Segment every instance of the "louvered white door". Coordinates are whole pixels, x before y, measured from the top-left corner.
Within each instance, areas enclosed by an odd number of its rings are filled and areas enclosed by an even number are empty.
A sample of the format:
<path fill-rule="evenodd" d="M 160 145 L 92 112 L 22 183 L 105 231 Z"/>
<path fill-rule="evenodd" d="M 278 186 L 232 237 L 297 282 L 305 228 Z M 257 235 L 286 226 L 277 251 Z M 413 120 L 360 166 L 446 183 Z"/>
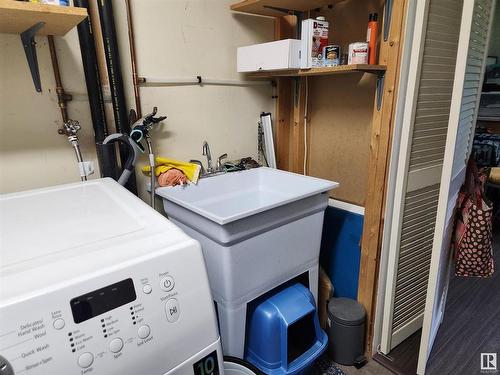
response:
<path fill-rule="evenodd" d="M 380 351 L 386 354 L 410 335 L 422 327 L 429 275 L 441 181 L 454 81 L 463 6 L 463 0 L 417 0 L 416 16 L 410 65 L 401 136 L 401 142 L 395 191 L 389 250 L 386 289 Z"/>
<path fill-rule="evenodd" d="M 470 154 L 479 104 L 489 41 L 489 32 L 493 19 L 495 0 L 466 0 L 464 4 L 457 62 L 446 144 L 440 188 L 429 275 L 417 374 L 424 374 L 428 357 L 443 317 L 450 272 L 451 260 L 450 242 L 454 225 L 454 214 L 459 190 L 464 181 L 467 160 Z"/>

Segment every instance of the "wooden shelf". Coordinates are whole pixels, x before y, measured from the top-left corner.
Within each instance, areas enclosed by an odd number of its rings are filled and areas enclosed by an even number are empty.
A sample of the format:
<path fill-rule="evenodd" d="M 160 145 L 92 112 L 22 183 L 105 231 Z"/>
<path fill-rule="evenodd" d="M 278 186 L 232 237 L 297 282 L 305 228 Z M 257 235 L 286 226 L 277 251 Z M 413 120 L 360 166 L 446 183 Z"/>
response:
<path fill-rule="evenodd" d="M 354 64 L 352 65 L 344 65 L 332 67 L 327 67 L 304 69 L 283 70 L 271 71 L 264 71 L 248 73 L 249 77 L 256 78 L 288 77 L 315 76 L 356 73 L 356 72 L 380 74 L 386 71 L 386 65 Z"/>
<path fill-rule="evenodd" d="M 302 12 L 320 8 L 343 1 L 344 0 L 244 0 L 231 5 L 231 10 L 241 12 L 259 15 L 278 17 L 284 16 L 289 13 L 298 12 Z M 291 12 L 281 11 L 278 9 L 285 9 Z"/>
<path fill-rule="evenodd" d="M 39 22 L 45 22 L 44 26 L 37 32 L 37 35 L 64 35 L 87 17 L 87 10 L 83 8 L 64 6 L 50 5 L 10 0 L 0 0 L 0 33 L 20 34 Z"/>

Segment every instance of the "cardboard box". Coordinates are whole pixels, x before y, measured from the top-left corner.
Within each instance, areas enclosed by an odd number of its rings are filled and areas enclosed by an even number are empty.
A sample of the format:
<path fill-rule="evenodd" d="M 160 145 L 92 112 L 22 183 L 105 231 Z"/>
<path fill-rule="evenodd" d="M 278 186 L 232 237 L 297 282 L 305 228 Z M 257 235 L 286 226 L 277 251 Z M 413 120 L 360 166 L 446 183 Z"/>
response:
<path fill-rule="evenodd" d="M 287 39 L 278 41 L 237 48 L 237 72 L 251 72 L 265 70 L 273 70 L 296 69 L 300 69 L 300 51 L 301 41 L 294 39 Z"/>
<path fill-rule="evenodd" d="M 307 19 L 302 21 L 301 30 L 301 49 L 302 53 L 301 58 L 301 68 L 305 69 L 307 68 L 324 66 L 323 54 L 323 50 L 328 44 L 329 23 L 323 20 Z"/>

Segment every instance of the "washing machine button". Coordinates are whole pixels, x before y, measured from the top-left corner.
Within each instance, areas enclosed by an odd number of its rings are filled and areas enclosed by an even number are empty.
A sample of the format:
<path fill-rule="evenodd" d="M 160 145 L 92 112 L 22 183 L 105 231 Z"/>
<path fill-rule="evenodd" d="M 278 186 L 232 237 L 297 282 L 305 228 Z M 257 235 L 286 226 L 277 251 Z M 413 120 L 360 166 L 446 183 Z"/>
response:
<path fill-rule="evenodd" d="M 145 284 L 143 287 L 143 293 L 148 294 L 150 294 L 152 292 L 152 288 L 150 284 Z"/>
<path fill-rule="evenodd" d="M 169 276 L 167 276 L 162 279 L 161 278 L 160 285 L 161 289 L 162 289 L 167 292 L 171 291 L 174 288 L 175 284 L 173 277 Z"/>
<path fill-rule="evenodd" d="M 57 318 L 57 319 L 53 321 L 53 327 L 57 330 L 59 330 L 63 329 L 65 325 L 65 321 L 61 318 Z"/>
<path fill-rule="evenodd" d="M 176 322 L 178 319 L 180 314 L 180 310 L 178 300 L 174 298 L 171 298 L 166 302 L 165 306 L 165 310 L 167 318 L 168 321 L 172 323 Z"/>
<path fill-rule="evenodd" d="M 78 359 L 78 365 L 82 368 L 87 368 L 92 365 L 94 358 L 93 354 L 89 352 L 85 352 L 80 355 Z"/>
<path fill-rule="evenodd" d="M 138 337 L 142 339 L 143 339 L 147 338 L 150 334 L 150 328 L 148 325 L 144 325 L 140 327 L 139 326 L 138 333 Z"/>
<path fill-rule="evenodd" d="M 114 338 L 109 344 L 109 348 L 111 352 L 116 353 L 120 352 L 122 350 L 123 346 L 123 340 L 120 338 Z"/>

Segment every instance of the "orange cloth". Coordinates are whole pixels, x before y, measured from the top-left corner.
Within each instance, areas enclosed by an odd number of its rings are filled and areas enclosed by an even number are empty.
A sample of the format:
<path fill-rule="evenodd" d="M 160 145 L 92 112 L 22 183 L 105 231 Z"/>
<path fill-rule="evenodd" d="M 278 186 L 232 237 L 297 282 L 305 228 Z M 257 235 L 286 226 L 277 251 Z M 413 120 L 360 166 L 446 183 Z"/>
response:
<path fill-rule="evenodd" d="M 186 184 L 188 180 L 186 176 L 183 172 L 178 169 L 173 168 L 163 173 L 158 176 L 158 182 L 161 187 L 169 186 L 184 185 Z"/>

